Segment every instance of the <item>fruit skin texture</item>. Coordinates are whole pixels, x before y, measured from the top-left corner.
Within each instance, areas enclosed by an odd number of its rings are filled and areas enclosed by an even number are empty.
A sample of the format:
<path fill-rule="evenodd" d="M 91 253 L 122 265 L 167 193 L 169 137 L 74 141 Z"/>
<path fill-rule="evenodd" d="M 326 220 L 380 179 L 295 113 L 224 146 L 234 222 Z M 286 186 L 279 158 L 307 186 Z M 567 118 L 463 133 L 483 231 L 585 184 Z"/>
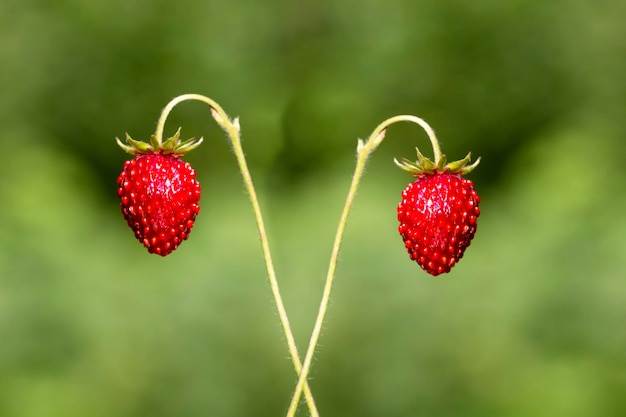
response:
<path fill-rule="evenodd" d="M 194 170 L 188 163 L 180 160 L 181 154 L 157 152 L 150 152 L 143 154 L 137 154 L 134 159 L 126 161 L 117 181 L 121 210 L 125 219 L 137 238 L 151 253 L 166 256 L 176 249 L 182 242 L 188 238 L 200 209 L 199 204 L 201 189 Z"/>
<path fill-rule="evenodd" d="M 472 181 L 464 178 L 459 173 L 435 172 L 416 175 L 416 180 L 407 186 L 402 193 L 402 199 L 397 208 L 398 219 L 400 223 L 398 228 L 411 259 L 416 261 L 422 269 L 434 276 L 448 272 L 460 260 L 475 234 L 480 211 L 479 207 L 480 199 L 475 190 Z"/>

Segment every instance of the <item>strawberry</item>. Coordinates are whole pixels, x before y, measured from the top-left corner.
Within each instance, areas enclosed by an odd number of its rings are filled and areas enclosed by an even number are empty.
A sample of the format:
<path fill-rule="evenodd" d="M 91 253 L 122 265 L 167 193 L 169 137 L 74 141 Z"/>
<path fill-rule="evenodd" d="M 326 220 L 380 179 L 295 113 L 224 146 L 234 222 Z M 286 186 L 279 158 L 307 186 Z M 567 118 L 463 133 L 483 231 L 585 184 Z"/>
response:
<path fill-rule="evenodd" d="M 134 155 L 135 159 L 127 160 L 117 180 L 121 211 L 125 219 L 137 238 L 151 253 L 166 256 L 175 250 L 182 242 L 188 238 L 199 210 L 199 203 L 201 189 L 194 170 L 187 162 L 182 161 L 180 157 L 200 144 L 202 140 L 191 139 L 180 142 L 180 129 L 174 136 L 162 143 L 153 135 L 150 144 L 134 140 L 126 135 L 127 146 L 116 138 L 119 145 L 126 151 Z"/>
<path fill-rule="evenodd" d="M 435 162 L 428 159 L 417 150 L 418 161 L 413 162 L 405 159 L 401 162 L 395 161 L 398 166 L 414 175 L 416 180 L 407 186 L 402 193 L 402 199 L 397 208 L 397 213 L 400 224 L 398 229 L 411 259 L 417 262 L 423 270 L 434 276 L 448 272 L 462 257 L 474 236 L 480 211 L 479 207 L 480 199 L 471 181 L 461 176 L 478 165 L 480 157 L 474 164 L 467 166 L 471 155 L 469 154 L 463 159 L 446 165 L 445 156 L 439 154 L 437 149 Z"/>

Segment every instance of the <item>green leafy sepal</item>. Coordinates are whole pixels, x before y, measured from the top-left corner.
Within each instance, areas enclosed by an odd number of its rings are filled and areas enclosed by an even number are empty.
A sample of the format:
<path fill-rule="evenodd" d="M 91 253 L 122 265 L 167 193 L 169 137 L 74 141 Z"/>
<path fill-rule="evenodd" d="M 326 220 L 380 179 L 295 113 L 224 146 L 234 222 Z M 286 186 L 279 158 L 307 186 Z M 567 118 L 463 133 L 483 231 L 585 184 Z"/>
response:
<path fill-rule="evenodd" d="M 142 154 L 158 153 L 167 154 L 183 155 L 199 146 L 202 142 L 203 138 L 198 139 L 192 138 L 182 141 L 181 142 L 180 136 L 181 128 L 179 128 L 173 136 L 162 142 L 154 135 L 151 136 L 150 143 L 134 140 L 126 133 L 125 137 L 127 145 L 123 143 L 120 139 L 116 137 L 116 140 L 118 144 L 124 151 L 133 155 Z"/>
<path fill-rule="evenodd" d="M 447 163 L 445 154 L 440 156 L 439 160 L 433 161 L 425 157 L 416 147 L 417 155 L 417 161 L 411 161 L 403 157 L 401 162 L 394 158 L 394 161 L 397 166 L 415 176 L 427 174 L 446 173 L 458 174 L 463 175 L 473 170 L 480 163 L 480 158 L 470 165 L 466 165 L 470 162 L 471 156 L 471 152 L 464 158 L 460 160 Z"/>

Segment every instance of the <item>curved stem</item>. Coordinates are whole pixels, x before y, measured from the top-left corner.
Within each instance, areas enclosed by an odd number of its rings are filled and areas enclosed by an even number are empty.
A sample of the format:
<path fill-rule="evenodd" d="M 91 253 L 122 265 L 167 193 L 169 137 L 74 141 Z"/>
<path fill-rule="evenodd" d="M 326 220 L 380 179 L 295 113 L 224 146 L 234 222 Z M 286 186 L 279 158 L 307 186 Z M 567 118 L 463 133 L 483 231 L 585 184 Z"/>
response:
<path fill-rule="evenodd" d="M 298 382 L 288 410 L 287 417 L 293 417 L 296 412 L 302 391 L 306 386 L 306 382 L 328 307 L 332 290 L 339 253 L 348 217 L 361 179 L 363 175 L 366 164 L 369 157 L 383 141 L 387 129 L 390 125 L 402 121 L 406 121 L 418 124 L 425 130 L 433 147 L 434 157 L 437 162 L 441 159 L 441 153 L 438 141 L 432 128 L 421 118 L 410 115 L 400 115 L 388 119 L 378 125 L 365 142 L 359 139 L 357 147 L 357 160 L 351 183 L 340 219 L 334 242 L 322 297 L 317 317 L 311 336 Z"/>
<path fill-rule="evenodd" d="M 199 101 L 209 105 L 214 119 L 227 134 L 233 148 L 254 213 L 266 266 L 271 289 L 293 364 L 299 377 L 302 371 L 302 366 L 297 348 L 280 291 L 271 255 L 266 231 L 259 203 L 241 144 L 239 118 L 231 120 L 222 108 L 213 100 L 202 95 L 194 94 L 186 94 L 177 97 L 170 101 L 163 110 L 157 124 L 155 135 L 158 144 L 162 143 L 162 139 L 165 122 L 169 114 L 176 105 L 184 101 L 193 100 Z M 308 404 L 311 416 L 315 417 L 319 416 L 308 382 L 304 387 L 305 398 Z"/>
<path fill-rule="evenodd" d="M 384 130 L 391 125 L 397 122 L 404 121 L 412 122 L 421 126 L 427 134 L 432 146 L 433 150 L 434 162 L 436 166 L 441 159 L 442 155 L 439 143 L 437 139 L 434 131 L 427 122 L 420 118 L 415 116 L 409 115 L 399 115 L 386 120 L 382 123 L 375 129 L 373 135 Z"/>

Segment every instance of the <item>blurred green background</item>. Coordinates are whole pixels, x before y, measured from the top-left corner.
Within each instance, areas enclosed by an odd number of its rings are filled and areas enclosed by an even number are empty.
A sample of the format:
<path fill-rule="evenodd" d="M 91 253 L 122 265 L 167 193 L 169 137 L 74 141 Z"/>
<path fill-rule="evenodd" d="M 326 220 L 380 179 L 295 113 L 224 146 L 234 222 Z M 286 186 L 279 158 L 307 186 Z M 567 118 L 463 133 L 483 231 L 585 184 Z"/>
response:
<path fill-rule="evenodd" d="M 413 157 L 415 145 L 431 154 L 425 134 L 415 125 L 394 126 L 370 162 L 347 229 L 331 307 L 311 374 L 311 385 L 322 416 L 626 416 L 626 166 L 626 1 L 474 1 L 400 0 L 252 1 L 2 0 L 0 10 L 0 417 L 282 416 L 296 382 L 271 297 L 252 214 L 230 148 L 203 103 L 184 103 L 171 114 L 166 134 L 183 125 L 183 136 L 204 136 L 207 142 L 186 158 L 195 167 L 203 187 L 202 209 L 191 238 L 167 259 L 151 255 L 135 240 L 119 212 L 115 180 L 126 156 L 113 141 L 127 131 L 137 140 L 150 137 L 162 107 L 176 95 L 194 92 L 211 96 L 232 116 L 241 116 L 244 146 L 265 214 L 279 280 L 301 352 L 305 350 L 320 297 L 334 232 L 353 169 L 356 142 L 389 116 L 406 113 L 422 116 L 436 129 L 446 155 L 457 160 L 470 151 L 484 160 L 470 176 L 482 198 L 478 233 L 462 262 L 447 276 L 432 278 L 409 260 L 397 231 L 395 207 L 409 177 L 392 164 L 392 157 Z"/>

